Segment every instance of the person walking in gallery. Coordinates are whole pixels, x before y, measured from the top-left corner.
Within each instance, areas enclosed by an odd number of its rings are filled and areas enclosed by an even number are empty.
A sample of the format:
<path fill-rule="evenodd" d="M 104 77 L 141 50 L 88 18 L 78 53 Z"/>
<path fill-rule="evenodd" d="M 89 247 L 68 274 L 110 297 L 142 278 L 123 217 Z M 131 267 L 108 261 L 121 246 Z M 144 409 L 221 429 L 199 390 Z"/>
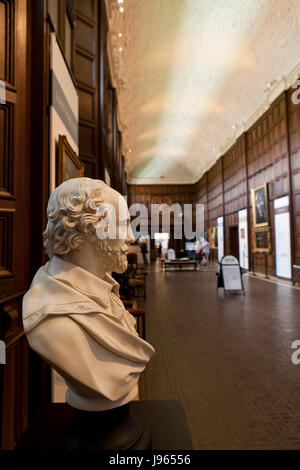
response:
<path fill-rule="evenodd" d="M 208 238 L 204 237 L 204 241 L 202 245 L 202 251 L 204 258 L 205 265 L 207 266 L 209 261 L 210 248 L 211 248 L 210 244 L 207 239 Z"/>
<path fill-rule="evenodd" d="M 201 240 L 196 240 L 195 245 L 195 258 L 198 262 L 200 266 L 201 263 L 203 258 L 202 245 L 200 241 Z"/>
<path fill-rule="evenodd" d="M 147 248 L 147 244 L 144 242 L 142 243 L 141 244 L 141 252 L 143 257 L 144 265 L 147 265 L 148 263 L 147 257 L 146 255 L 148 252 Z"/>

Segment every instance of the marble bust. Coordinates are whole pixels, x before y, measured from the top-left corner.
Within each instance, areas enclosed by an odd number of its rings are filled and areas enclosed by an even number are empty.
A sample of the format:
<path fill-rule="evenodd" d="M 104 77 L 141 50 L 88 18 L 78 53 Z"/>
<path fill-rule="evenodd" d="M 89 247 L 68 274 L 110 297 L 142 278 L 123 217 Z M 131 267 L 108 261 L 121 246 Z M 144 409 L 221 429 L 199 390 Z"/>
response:
<path fill-rule="evenodd" d="M 129 214 L 126 200 L 117 192 L 101 181 L 88 178 L 75 178 L 62 183 L 51 195 L 47 207 L 48 223 L 44 235 L 44 244 L 50 260 L 37 271 L 30 288 L 23 299 L 23 325 L 30 346 L 63 376 L 68 387 L 66 394 L 66 402 L 76 409 L 90 411 L 100 411 L 112 409 L 129 403 L 136 396 L 139 377 L 154 353 L 153 347 L 138 336 L 135 326 L 135 320 L 125 309 L 119 297 L 119 286 L 109 272 L 124 272 L 127 267 L 127 253 L 129 245 L 134 239 L 131 231 Z"/>

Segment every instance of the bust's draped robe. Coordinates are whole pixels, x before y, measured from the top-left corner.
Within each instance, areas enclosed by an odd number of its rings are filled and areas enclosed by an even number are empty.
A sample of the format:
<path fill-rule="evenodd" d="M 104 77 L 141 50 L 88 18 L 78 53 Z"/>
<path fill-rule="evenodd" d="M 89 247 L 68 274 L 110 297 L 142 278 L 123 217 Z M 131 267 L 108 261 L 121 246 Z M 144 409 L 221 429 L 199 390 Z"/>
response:
<path fill-rule="evenodd" d="M 23 324 L 30 346 L 63 376 L 68 386 L 66 401 L 73 407 L 85 410 L 105 410 L 117 407 L 129 402 L 137 395 L 137 384 L 140 375 L 154 353 L 153 347 L 138 336 L 135 327 L 135 320 L 125 309 L 119 297 L 119 285 L 108 273 L 103 280 L 77 266 L 67 262 L 55 255 L 51 260 L 38 270 L 23 301 Z"/>

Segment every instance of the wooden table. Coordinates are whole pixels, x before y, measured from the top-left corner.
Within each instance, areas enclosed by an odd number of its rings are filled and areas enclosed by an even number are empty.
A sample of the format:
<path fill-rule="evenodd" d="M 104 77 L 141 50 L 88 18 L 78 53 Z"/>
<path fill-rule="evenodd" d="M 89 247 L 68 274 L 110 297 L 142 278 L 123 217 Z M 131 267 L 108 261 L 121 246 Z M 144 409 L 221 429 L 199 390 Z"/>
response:
<path fill-rule="evenodd" d="M 194 267 L 193 268 L 195 272 L 197 269 L 197 260 L 186 260 L 178 259 L 174 260 L 163 260 L 162 263 L 163 270 L 166 271 L 171 268 L 175 270 L 182 270 L 182 268 L 190 267 Z"/>

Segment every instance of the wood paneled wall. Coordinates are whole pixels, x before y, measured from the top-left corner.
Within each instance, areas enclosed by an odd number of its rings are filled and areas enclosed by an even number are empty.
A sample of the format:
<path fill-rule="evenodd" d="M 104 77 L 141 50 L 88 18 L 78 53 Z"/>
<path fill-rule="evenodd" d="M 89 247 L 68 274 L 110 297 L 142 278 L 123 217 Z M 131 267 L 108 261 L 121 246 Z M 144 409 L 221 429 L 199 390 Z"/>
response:
<path fill-rule="evenodd" d="M 219 159 L 207 173 L 207 203 L 208 207 L 209 223 L 211 227 L 217 225 L 217 218 L 223 214 L 223 190 L 222 171 L 223 173 L 222 164 L 222 159 Z"/>
<path fill-rule="evenodd" d="M 292 237 L 293 258 L 293 262 L 298 265 L 300 265 L 300 104 L 294 104 L 292 101 L 292 94 L 295 90 L 291 89 L 286 93 L 288 114 L 288 137 L 290 157 L 289 161 L 290 179 L 290 186 L 292 217 L 293 239 Z"/>
<path fill-rule="evenodd" d="M 85 176 L 105 180 L 105 168 L 109 174 L 111 186 L 124 194 L 126 193 L 126 180 L 124 164 L 124 158 L 122 152 L 122 135 L 118 127 L 117 115 L 118 105 L 117 94 L 112 84 L 107 47 L 107 38 L 109 33 L 108 22 L 104 0 L 64 0 L 75 18 L 72 47 L 74 59 L 70 62 L 71 74 L 73 70 L 77 86 L 79 101 L 79 156 L 85 167 Z M 63 37 L 62 21 L 57 21 L 60 26 L 58 30 Z M 61 37 L 61 44 L 66 43 Z M 47 0 L 52 3 L 58 0 Z"/>
<path fill-rule="evenodd" d="M 176 203 L 184 204 L 192 202 L 194 197 L 193 194 L 193 185 L 128 185 L 129 199 L 129 204 L 140 203 L 146 204 L 149 209 L 151 204 L 161 204 L 165 203 L 169 205 Z"/>
<path fill-rule="evenodd" d="M 12 449 L 26 427 L 41 405 L 51 399 L 50 376 L 50 367 L 28 347 L 22 326 L 22 298 L 38 268 L 47 261 L 43 247 L 42 234 L 46 225 L 46 209 L 49 193 L 49 110 L 50 32 L 55 31 L 71 75 L 78 89 L 79 101 L 79 157 L 84 163 L 86 176 L 103 179 L 105 166 L 109 169 L 112 185 L 126 194 L 126 185 L 122 147 L 122 135 L 118 128 L 116 92 L 111 86 L 107 47 L 108 26 L 104 0 L 0 0 L 0 79 L 6 84 L 6 103 L 0 104 L 0 339 L 5 341 L 7 349 L 6 366 L 0 365 L 0 449 Z M 111 152 L 107 142 L 111 139 Z"/>
<path fill-rule="evenodd" d="M 93 178 L 98 177 L 99 173 L 103 178 L 103 171 L 100 159 L 102 155 L 101 147 L 98 144 L 98 135 L 99 99 L 99 56 L 98 33 L 99 35 L 98 16 L 103 12 L 99 12 L 99 3 L 95 0 L 77 0 L 74 2 L 76 19 L 75 36 L 75 62 L 74 73 L 76 78 L 79 101 L 79 156 L 85 167 L 85 176 Z"/>
<path fill-rule="evenodd" d="M 246 160 L 246 138 L 244 133 L 238 140 L 234 146 L 226 152 L 222 158 L 223 162 L 223 180 L 224 202 L 224 225 L 225 229 L 224 244 L 225 252 L 230 252 L 230 227 L 238 225 L 238 211 L 247 207 L 247 183 Z"/>
<path fill-rule="evenodd" d="M 9 449 L 13 447 L 27 425 L 28 419 L 28 349 L 22 326 L 22 295 L 29 282 L 29 200 L 30 196 L 28 184 L 29 174 L 29 132 L 27 116 L 29 105 L 27 97 L 27 72 L 26 67 L 27 45 L 27 2 L 15 0 L 0 0 L 0 29 L 1 33 L 0 52 L 0 78 L 6 85 L 6 102 L 0 105 L 0 339 L 6 343 L 6 364 L 0 366 L 0 449 Z"/>
<path fill-rule="evenodd" d="M 289 194 L 289 176 L 287 122 L 287 116 L 285 94 L 283 93 L 279 97 L 259 120 L 247 133 L 247 162 L 248 178 L 249 200 L 249 207 L 251 207 L 251 188 L 255 187 L 265 182 L 268 183 L 269 201 L 269 212 L 272 240 L 272 251 L 269 256 L 268 263 L 272 271 L 275 272 L 275 236 L 274 213 L 274 199 Z M 252 211 L 249 211 L 249 219 L 251 228 L 253 223 L 252 216 Z"/>
<path fill-rule="evenodd" d="M 224 216 L 225 253 L 229 253 L 231 249 L 231 228 L 238 227 L 238 212 L 242 209 L 248 209 L 249 241 L 249 260 L 251 266 L 252 256 L 252 214 L 251 189 L 263 183 L 268 183 L 269 197 L 269 212 L 272 240 L 272 250 L 268 257 L 268 264 L 271 272 L 275 274 L 275 243 L 274 200 L 285 195 L 290 195 L 290 201 L 292 248 L 292 263 L 300 264 L 300 105 L 293 104 L 291 97 L 295 90 L 292 89 L 281 94 L 255 124 L 237 140 L 235 144 L 223 155 L 216 162 L 202 177 L 195 185 L 157 186 L 145 186 L 129 185 L 130 201 L 136 202 L 171 203 L 179 197 L 185 201 L 205 204 L 205 231 L 217 225 L 217 217 Z M 263 260 L 257 260 L 258 269 L 263 269 Z"/>

